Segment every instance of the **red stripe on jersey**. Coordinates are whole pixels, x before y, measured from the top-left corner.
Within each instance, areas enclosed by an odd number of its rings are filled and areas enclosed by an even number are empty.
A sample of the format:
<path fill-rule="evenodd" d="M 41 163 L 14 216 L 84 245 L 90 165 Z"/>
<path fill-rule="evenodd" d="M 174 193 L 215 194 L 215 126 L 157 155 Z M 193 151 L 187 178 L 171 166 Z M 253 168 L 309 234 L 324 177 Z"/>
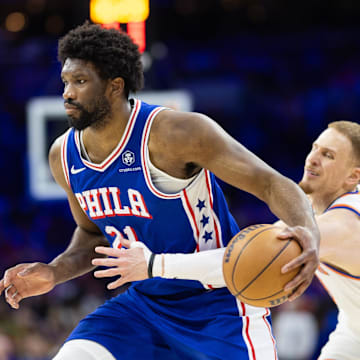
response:
<path fill-rule="evenodd" d="M 251 352 L 252 352 L 253 360 L 256 360 L 255 350 L 249 334 L 249 323 L 250 321 L 248 316 L 246 316 L 246 308 L 244 303 L 242 302 L 240 302 L 242 311 L 242 317 L 244 318 L 245 322 L 245 334 L 247 339 L 250 346 Z"/>
<path fill-rule="evenodd" d="M 242 316 L 245 316 L 246 315 L 246 311 L 245 304 L 243 302 L 239 302 L 241 303 L 242 312 Z"/>
<path fill-rule="evenodd" d="M 209 196 L 211 208 L 213 208 L 213 203 L 211 187 L 209 176 L 209 171 L 207 170 L 206 169 L 205 173 L 207 189 L 208 189 Z"/>
<path fill-rule="evenodd" d="M 256 356 L 254 347 L 249 334 L 249 326 L 250 320 L 248 316 L 245 317 L 246 326 L 245 331 L 247 339 L 250 345 L 251 350 L 253 358 L 253 360 L 256 360 Z"/>
<path fill-rule="evenodd" d="M 220 245 L 219 232 L 216 220 L 215 219 L 214 217 L 214 225 L 216 237 L 216 242 L 217 248 L 218 248 L 222 247 Z"/>
<path fill-rule="evenodd" d="M 266 318 L 270 313 L 269 309 L 266 309 L 266 313 L 263 315 L 263 319 L 267 327 L 270 334 L 271 339 L 273 344 L 274 350 L 274 359 L 276 360 L 278 359 L 277 354 L 275 342 L 271 329 L 270 325 L 267 319 Z"/>
<path fill-rule="evenodd" d="M 196 234 L 198 240 L 199 237 L 199 233 L 200 234 L 196 221 L 195 215 L 190 203 L 187 195 L 186 190 L 183 190 L 184 197 L 186 202 L 186 204 L 190 213 L 196 230 Z"/>
<path fill-rule="evenodd" d="M 80 134 L 79 131 L 75 131 L 74 136 L 75 141 L 76 145 L 79 150 L 80 154 L 81 152 L 80 142 L 79 138 Z"/>

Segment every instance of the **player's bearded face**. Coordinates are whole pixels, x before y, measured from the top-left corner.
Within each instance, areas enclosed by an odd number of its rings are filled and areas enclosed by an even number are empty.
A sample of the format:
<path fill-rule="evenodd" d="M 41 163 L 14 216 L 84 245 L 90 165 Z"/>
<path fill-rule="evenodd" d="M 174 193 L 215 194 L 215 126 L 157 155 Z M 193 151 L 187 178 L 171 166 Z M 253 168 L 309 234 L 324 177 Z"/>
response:
<path fill-rule="evenodd" d="M 68 116 L 68 120 L 69 126 L 73 127 L 79 130 L 82 130 L 90 126 L 98 128 L 103 126 L 111 113 L 111 108 L 110 104 L 105 95 L 98 95 L 95 99 L 89 102 L 86 106 L 70 99 L 66 100 L 65 102 L 75 107 L 78 111 L 74 114 Z"/>

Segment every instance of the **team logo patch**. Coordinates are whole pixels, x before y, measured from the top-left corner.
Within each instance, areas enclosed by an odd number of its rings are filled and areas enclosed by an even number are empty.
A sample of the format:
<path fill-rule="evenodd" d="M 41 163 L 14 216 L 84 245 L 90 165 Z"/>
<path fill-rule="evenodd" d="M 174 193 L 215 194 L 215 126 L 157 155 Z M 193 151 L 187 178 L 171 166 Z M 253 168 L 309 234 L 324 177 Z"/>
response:
<path fill-rule="evenodd" d="M 132 151 L 128 150 L 126 150 L 122 155 L 122 161 L 125 165 L 130 166 L 135 162 L 135 155 Z"/>

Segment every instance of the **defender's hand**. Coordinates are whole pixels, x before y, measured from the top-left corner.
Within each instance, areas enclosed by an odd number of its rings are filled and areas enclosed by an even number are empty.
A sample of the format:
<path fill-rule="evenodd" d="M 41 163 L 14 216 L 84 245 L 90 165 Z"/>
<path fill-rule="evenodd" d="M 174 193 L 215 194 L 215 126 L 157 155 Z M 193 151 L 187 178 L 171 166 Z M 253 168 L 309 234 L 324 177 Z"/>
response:
<path fill-rule="evenodd" d="M 52 266 L 42 263 L 36 262 L 38 263 L 20 264 L 5 271 L 3 279 L 0 280 L 0 295 L 5 289 L 5 298 L 12 308 L 17 309 L 19 308 L 19 303 L 22 299 L 47 293 L 53 289 L 55 285 L 55 278 L 53 268 Z"/>
<path fill-rule="evenodd" d="M 121 286 L 127 282 L 143 280 L 148 278 L 147 266 L 149 258 L 151 254 L 150 250 L 141 242 L 131 242 L 122 238 L 120 243 L 128 249 L 123 248 L 119 249 L 108 247 L 96 247 L 94 252 L 112 257 L 108 258 L 97 258 L 92 260 L 92 264 L 98 266 L 105 266 L 110 269 L 94 271 L 94 277 L 100 278 L 116 276 L 120 276 L 120 278 L 113 282 L 107 285 L 107 289 L 114 289 Z"/>
<path fill-rule="evenodd" d="M 289 296 L 289 300 L 292 301 L 298 297 L 305 291 L 312 281 L 314 274 L 319 264 L 318 235 L 311 232 L 305 227 L 298 226 L 294 227 L 286 227 L 278 236 L 279 239 L 287 240 L 291 238 L 297 240 L 303 250 L 301 254 L 287 264 L 283 266 L 282 273 L 286 273 L 295 269 L 301 267 L 300 271 L 285 287 L 286 291 L 293 289 L 293 293 Z"/>

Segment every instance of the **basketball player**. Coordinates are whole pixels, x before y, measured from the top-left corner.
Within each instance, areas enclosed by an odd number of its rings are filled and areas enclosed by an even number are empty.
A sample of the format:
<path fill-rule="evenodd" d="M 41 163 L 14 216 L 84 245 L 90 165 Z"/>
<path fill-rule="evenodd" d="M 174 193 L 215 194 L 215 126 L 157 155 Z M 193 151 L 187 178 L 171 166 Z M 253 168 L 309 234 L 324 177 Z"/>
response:
<path fill-rule="evenodd" d="M 360 189 L 358 185 L 360 181 L 360 124 L 348 121 L 337 121 L 329 124 L 327 129 L 316 139 L 311 150 L 306 159 L 303 178 L 300 183 L 301 187 L 309 197 L 315 212 L 321 235 L 320 252 L 320 259 L 321 263 L 316 273 L 317 276 L 334 300 L 339 310 L 337 328 L 331 333 L 327 343 L 322 350 L 319 360 L 360 360 L 360 263 L 359 259 L 360 239 Z"/>
<path fill-rule="evenodd" d="M 55 179 L 65 189 L 77 227 L 68 248 L 50 263 L 20 264 L 6 271 L 0 283 L 0 290 L 5 292 L 6 301 L 16 310 L 24 298 L 49 292 L 54 286 L 90 271 L 102 261 L 108 268 L 96 276 L 122 275 L 108 286 L 112 290 L 123 282 L 132 282 L 128 290 L 106 302 L 79 323 L 55 357 L 56 360 L 129 359 L 235 359 L 269 360 L 277 358 L 268 309 L 251 307 L 237 301 L 219 281 L 219 267 L 198 255 L 217 254 L 215 249 L 224 247 L 239 230 L 227 207 L 223 194 L 215 180 L 214 174 L 228 183 L 253 194 L 267 203 L 272 212 L 290 226 L 279 236 L 285 239 L 295 237 L 304 249 L 296 261 L 303 266 L 299 275 L 287 285 L 295 289 L 293 297 L 300 295 L 309 284 L 318 265 L 318 230 L 307 198 L 298 186 L 275 171 L 233 139 L 206 115 L 178 112 L 129 98 L 129 92 L 135 92 L 142 87 L 143 75 L 138 49 L 127 35 L 95 25 L 85 24 L 68 33 L 59 43 L 59 58 L 62 64 L 65 106 L 71 128 L 56 140 L 49 152 L 50 166 Z M 176 266 L 173 274 L 165 273 L 165 256 L 183 252 L 172 261 Z M 145 244 L 148 250 L 130 244 Z M 203 270 L 216 266 L 214 273 Z M 123 243 L 132 248 L 128 250 L 121 247 Z M 112 256 L 103 260 L 101 256 Z"/>

